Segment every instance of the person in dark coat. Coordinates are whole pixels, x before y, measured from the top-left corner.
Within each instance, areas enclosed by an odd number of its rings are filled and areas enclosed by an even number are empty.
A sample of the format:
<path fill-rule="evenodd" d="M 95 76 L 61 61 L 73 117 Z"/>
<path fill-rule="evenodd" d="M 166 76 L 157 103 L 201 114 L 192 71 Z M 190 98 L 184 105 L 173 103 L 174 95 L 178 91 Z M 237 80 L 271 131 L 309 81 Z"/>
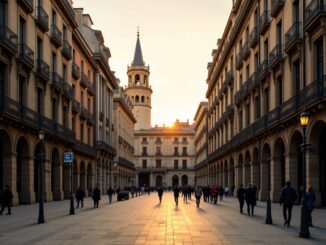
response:
<path fill-rule="evenodd" d="M 289 180 L 287 183 L 286 181 L 286 186 L 282 188 L 280 199 L 280 205 L 283 205 L 284 227 L 285 226 L 287 225 L 289 227 L 290 225 L 292 213 L 292 209 L 293 205 L 297 199 L 297 194 L 295 190 L 291 185 L 291 183 Z"/>
<path fill-rule="evenodd" d="M 158 194 L 159 198 L 159 201 L 161 204 L 163 192 L 163 187 L 161 186 L 160 185 L 157 189 Z"/>
<path fill-rule="evenodd" d="M 245 196 L 245 189 L 243 188 L 243 184 L 241 184 L 237 191 L 237 197 L 239 201 L 240 208 L 240 212 L 241 214 L 243 213 L 243 209 Z"/>
<path fill-rule="evenodd" d="M 223 201 L 224 191 L 224 187 L 222 186 L 221 185 L 218 189 L 218 194 L 220 198 L 220 201 Z"/>
<path fill-rule="evenodd" d="M 98 185 L 94 188 L 92 197 L 94 202 L 94 209 L 95 207 L 98 208 L 99 204 L 99 200 L 101 200 L 101 192 L 98 186 Z"/>
<path fill-rule="evenodd" d="M 5 186 L 6 188 L 2 194 L 2 207 L 0 212 L 0 216 L 1 215 L 6 207 L 8 208 L 8 212 L 7 215 L 11 215 L 11 204 L 13 197 L 13 195 L 11 191 L 9 186 L 7 185 Z"/>
<path fill-rule="evenodd" d="M 114 193 L 114 191 L 112 187 L 110 185 L 108 189 L 107 188 L 107 193 L 110 205 L 112 202 L 112 196 Z"/>
<path fill-rule="evenodd" d="M 175 185 L 173 189 L 174 195 L 176 206 L 178 206 L 178 201 L 180 190 L 178 186 L 179 185 Z"/>
<path fill-rule="evenodd" d="M 188 188 L 185 184 L 182 189 L 183 199 L 184 202 L 187 202 L 188 194 Z"/>
<path fill-rule="evenodd" d="M 306 195 L 306 205 L 308 216 L 308 224 L 309 226 L 313 226 L 312 221 L 312 212 L 314 208 L 315 199 L 315 194 L 312 188 L 313 187 L 308 187 Z"/>
<path fill-rule="evenodd" d="M 256 196 L 255 196 L 256 194 L 254 189 L 251 184 L 249 184 L 247 189 L 245 191 L 245 197 L 247 205 L 247 209 L 248 215 L 250 215 L 250 211 L 251 211 L 251 215 L 255 214 L 254 213 L 254 208 L 256 201 Z"/>
<path fill-rule="evenodd" d="M 85 195 L 85 193 L 81 186 L 79 186 L 79 187 L 76 191 L 76 198 L 77 204 L 77 208 L 79 208 L 79 203 L 81 203 L 81 207 L 83 208 L 83 199 Z"/>

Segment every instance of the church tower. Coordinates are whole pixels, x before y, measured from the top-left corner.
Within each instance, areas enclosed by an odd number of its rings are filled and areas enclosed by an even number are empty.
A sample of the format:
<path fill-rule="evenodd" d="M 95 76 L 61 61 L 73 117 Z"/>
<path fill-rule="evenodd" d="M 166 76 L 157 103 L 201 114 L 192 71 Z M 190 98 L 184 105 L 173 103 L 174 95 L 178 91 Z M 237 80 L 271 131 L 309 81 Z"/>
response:
<path fill-rule="evenodd" d="M 128 79 L 128 85 L 125 91 L 131 100 L 133 105 L 133 109 L 132 111 L 137 121 L 134 128 L 135 130 L 142 129 L 151 129 L 151 100 L 152 90 L 149 84 L 149 79 L 150 71 L 149 66 L 145 66 L 145 62 L 144 62 L 140 43 L 139 34 L 139 30 L 137 33 L 137 39 L 135 51 L 133 60 L 127 71 Z"/>

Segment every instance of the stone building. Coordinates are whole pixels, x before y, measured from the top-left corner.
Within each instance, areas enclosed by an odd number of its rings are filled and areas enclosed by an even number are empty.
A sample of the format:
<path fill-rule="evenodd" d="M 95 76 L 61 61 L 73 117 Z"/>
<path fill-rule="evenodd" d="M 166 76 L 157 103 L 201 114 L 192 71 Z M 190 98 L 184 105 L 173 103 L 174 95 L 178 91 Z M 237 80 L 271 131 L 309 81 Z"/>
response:
<path fill-rule="evenodd" d="M 139 187 L 144 185 L 153 187 L 164 184 L 167 188 L 175 184 L 194 184 L 194 147 L 193 143 L 194 137 L 194 127 L 187 122 L 183 123 L 178 121 L 174 124 L 174 127 L 151 127 L 151 98 L 152 90 L 149 81 L 149 75 L 150 73 L 149 66 L 145 66 L 144 62 L 138 32 L 133 62 L 128 68 L 128 85 L 125 90 L 126 94 L 130 97 L 133 107 L 132 111 L 137 121 L 135 125 L 134 138 L 134 159 L 136 167 L 136 183 Z"/>
<path fill-rule="evenodd" d="M 195 132 L 194 142 L 195 152 L 195 183 L 198 185 L 203 186 L 208 184 L 208 175 L 207 152 L 208 145 L 207 140 L 207 120 L 208 104 L 205 100 L 205 102 L 200 102 L 196 113 L 194 118 L 195 126 L 194 128 Z"/>
<path fill-rule="evenodd" d="M 253 183 L 258 186 L 260 200 L 265 200 L 269 194 L 273 201 L 278 201 L 281 188 L 289 180 L 296 189 L 303 184 L 303 159 L 300 147 L 303 141 L 303 131 L 298 119 L 301 112 L 306 111 L 311 115 L 307 131 L 307 140 L 312 148 L 307 152 L 306 165 L 306 183 L 314 188 L 317 197 L 316 204 L 326 206 L 326 155 L 324 148 L 326 139 L 325 86 L 325 50 L 326 33 L 323 27 L 325 7 L 324 1 L 314 0 L 300 1 L 266 0 L 262 1 L 248 0 L 237 0 L 235 2 L 222 37 L 218 42 L 218 47 L 212 53 L 213 61 L 209 63 L 207 83 L 208 87 L 206 95 L 208 99 L 208 148 L 209 182 L 237 188 L 241 184 Z"/>
<path fill-rule="evenodd" d="M 0 187 L 3 188 L 5 184 L 10 185 L 14 196 L 14 204 L 21 204 L 32 203 L 36 201 L 40 183 L 43 183 L 44 197 L 46 201 L 57 200 L 63 200 L 64 194 L 70 192 L 70 186 L 66 185 L 66 180 L 69 176 L 62 162 L 63 152 L 70 149 L 76 143 L 76 137 L 71 126 L 71 102 L 73 98 L 73 92 L 71 75 L 72 63 L 72 34 L 77 25 L 71 4 L 69 0 L 55 1 L 10 1 L 0 0 L 0 7 L 1 16 L 0 21 L 0 156 Z M 38 136 L 40 131 L 44 131 L 45 137 L 41 142 Z M 39 177 L 43 175 L 42 182 Z"/>
<path fill-rule="evenodd" d="M 78 28 L 86 41 L 92 52 L 92 56 L 96 66 L 96 72 L 93 79 L 95 82 L 95 109 L 94 111 L 95 129 L 96 164 L 95 169 L 96 183 L 98 183 L 102 192 L 106 191 L 109 184 L 112 185 L 112 175 L 113 159 L 116 154 L 116 150 L 113 145 L 113 132 L 114 128 L 113 123 L 113 90 L 118 88 L 117 79 L 114 75 L 114 72 L 110 68 L 108 61 L 111 56 L 109 48 L 105 46 L 103 36 L 101 31 L 92 29 L 93 23 L 91 17 L 87 14 L 83 14 L 83 9 L 79 8 L 80 9 L 75 9 L 76 13 L 76 19 L 78 24 Z"/>
<path fill-rule="evenodd" d="M 113 98 L 114 104 L 113 108 L 114 112 L 114 134 L 113 143 L 117 152 L 113 164 L 113 187 L 121 187 L 119 188 L 134 186 L 135 184 L 135 176 L 134 153 L 134 127 L 136 120 L 132 112 L 132 103 L 129 98 L 124 91 L 122 87 L 117 88 L 119 89 L 114 90 L 114 96 Z"/>

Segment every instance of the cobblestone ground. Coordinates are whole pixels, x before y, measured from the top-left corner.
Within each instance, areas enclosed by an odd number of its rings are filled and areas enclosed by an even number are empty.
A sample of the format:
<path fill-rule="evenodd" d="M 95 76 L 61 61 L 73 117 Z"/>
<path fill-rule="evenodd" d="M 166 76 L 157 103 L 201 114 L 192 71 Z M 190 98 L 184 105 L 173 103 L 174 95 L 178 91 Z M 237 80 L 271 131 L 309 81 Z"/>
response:
<path fill-rule="evenodd" d="M 99 209 L 93 209 L 90 198 L 85 200 L 84 207 L 76 210 L 76 215 L 71 216 L 67 215 L 69 211 L 69 201 L 45 203 L 45 212 L 46 224 L 36 225 L 38 210 L 38 205 L 21 206 L 13 208 L 13 215 L 9 216 L 4 215 L 0 216 L 0 244 L 89 244 L 93 245 L 98 244 L 201 244 L 290 244 L 326 244 L 326 210 L 316 209 L 313 214 L 314 226 L 310 231 L 312 238 L 307 240 L 298 237 L 299 227 L 300 207 L 294 207 L 292 227 L 283 227 L 280 205 L 272 205 L 273 225 L 264 224 L 266 208 L 264 203 L 258 203 L 254 216 L 241 215 L 238 211 L 237 201 L 234 197 L 225 199 L 216 206 L 210 203 L 201 203 L 201 207 L 197 210 L 194 199 L 185 204 L 180 196 L 179 206 L 175 207 L 172 193 L 164 193 L 162 205 L 158 204 L 158 197 L 154 192 L 151 195 L 138 197 L 128 201 L 116 202 L 111 205 L 107 204 L 107 199 L 103 196 Z"/>

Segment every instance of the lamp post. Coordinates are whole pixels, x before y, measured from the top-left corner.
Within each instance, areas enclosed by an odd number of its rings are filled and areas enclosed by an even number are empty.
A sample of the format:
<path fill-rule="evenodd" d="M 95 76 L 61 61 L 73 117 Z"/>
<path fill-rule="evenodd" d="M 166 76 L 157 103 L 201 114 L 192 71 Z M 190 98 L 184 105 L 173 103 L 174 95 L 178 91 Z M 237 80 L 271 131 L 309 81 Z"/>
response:
<path fill-rule="evenodd" d="M 39 183 L 38 193 L 39 201 L 39 210 L 38 223 L 40 224 L 45 222 L 44 215 L 44 209 L 43 190 L 43 171 L 42 167 L 43 163 L 43 150 L 44 132 L 42 131 L 39 132 L 40 148 L 40 152 L 38 155 L 38 159 Z"/>
<path fill-rule="evenodd" d="M 70 194 L 70 210 L 69 214 L 72 215 L 76 214 L 75 213 L 74 205 L 73 192 L 73 161 L 71 161 L 70 164 L 70 174 L 71 172 L 70 177 L 71 177 L 70 180 L 70 185 L 71 189 Z"/>
<path fill-rule="evenodd" d="M 309 228 L 308 223 L 308 219 L 306 207 L 306 150 L 307 146 L 306 139 L 306 128 L 308 124 L 309 120 L 309 114 L 306 112 L 302 112 L 300 115 L 300 121 L 301 125 L 303 128 L 303 143 L 301 147 L 302 152 L 303 156 L 302 173 L 303 192 L 301 208 L 301 219 L 299 236 L 303 238 L 309 238 L 310 236 Z"/>

